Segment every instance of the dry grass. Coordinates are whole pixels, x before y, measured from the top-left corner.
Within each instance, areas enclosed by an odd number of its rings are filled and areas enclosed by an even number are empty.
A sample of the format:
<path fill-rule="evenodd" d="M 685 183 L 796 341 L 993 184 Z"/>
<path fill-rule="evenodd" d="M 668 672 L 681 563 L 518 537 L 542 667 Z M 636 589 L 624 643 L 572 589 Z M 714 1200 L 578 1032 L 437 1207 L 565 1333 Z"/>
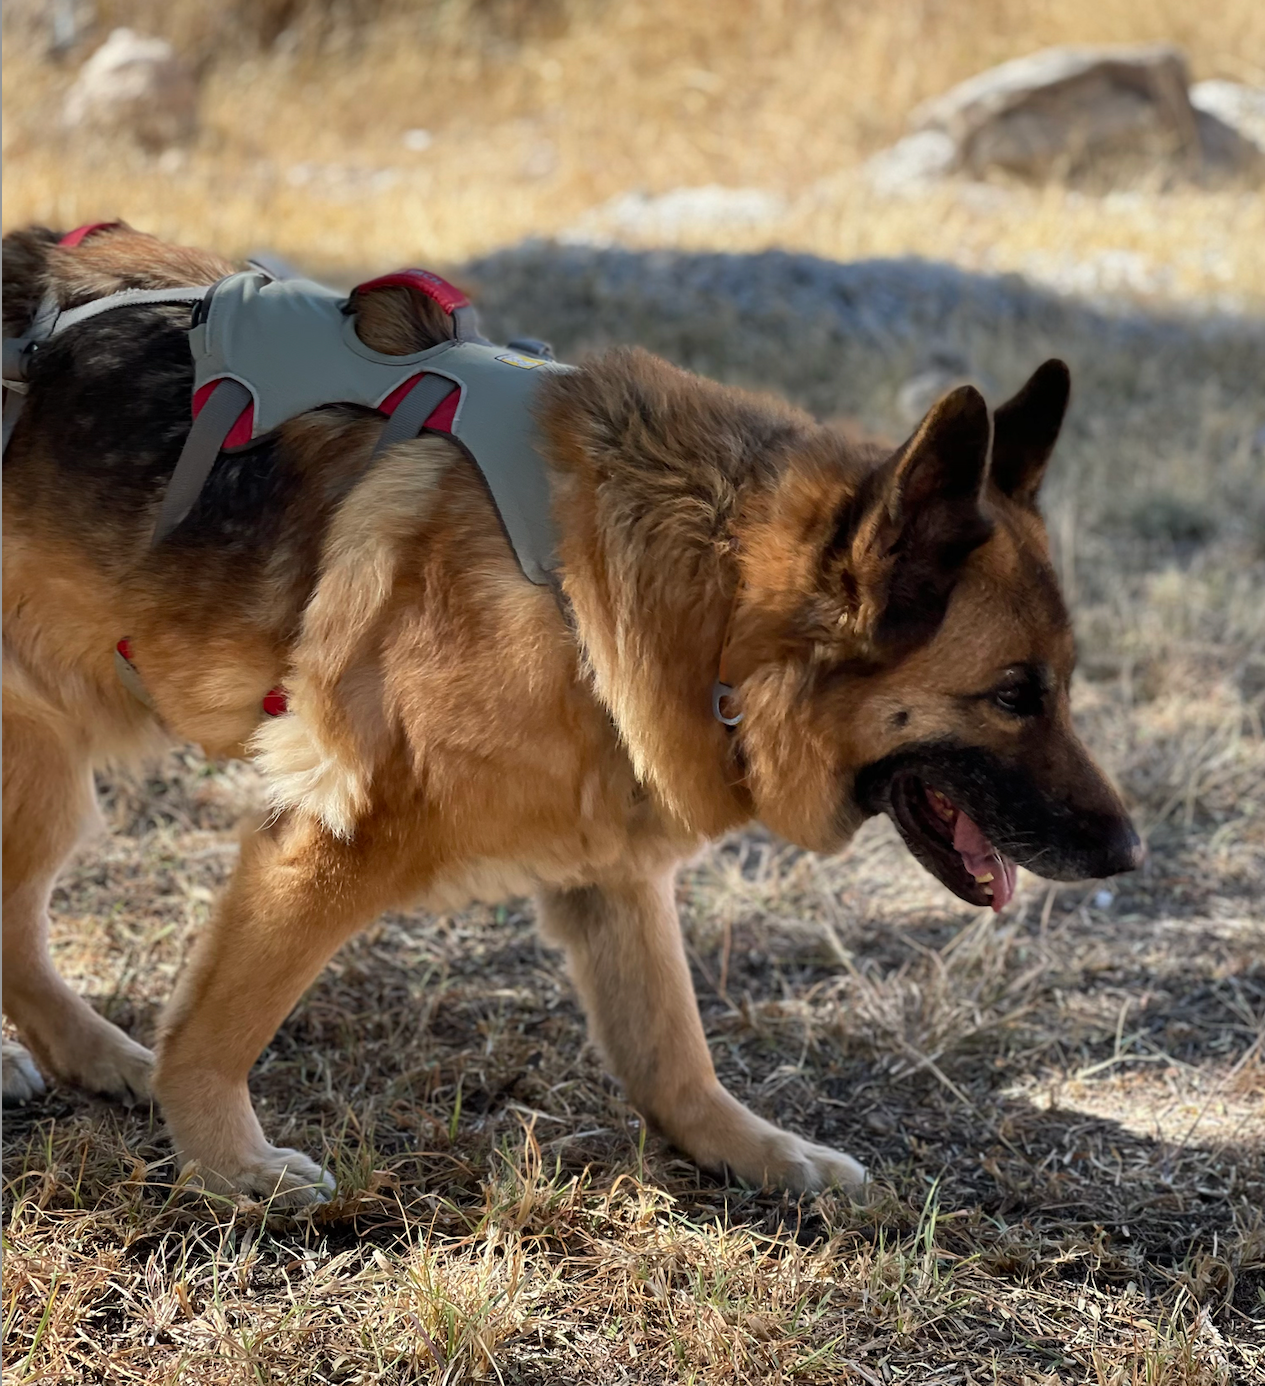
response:
<path fill-rule="evenodd" d="M 866 1211 L 829 1196 L 799 1203 L 705 1178 L 643 1130 L 584 1043 L 576 1002 L 521 903 L 438 918 L 389 916 L 341 952 L 260 1060 L 253 1085 L 270 1136 L 324 1154 L 339 1177 L 339 1197 L 309 1220 L 283 1221 L 259 1206 L 210 1203 L 181 1189 L 158 1120 L 61 1090 L 5 1119 L 4 1337 L 7 1380 L 34 1383 L 668 1383 L 1092 1383 L 1096 1386 L 1212 1386 L 1265 1379 L 1265 512 L 1259 328 L 1250 323 L 1113 321 L 1027 297 L 1005 322 L 929 292 L 925 331 L 850 341 L 817 322 L 775 357 L 775 383 L 815 409 L 899 429 L 898 392 L 931 337 L 1001 389 L 1050 351 L 1074 360 L 1078 402 L 1049 500 L 1062 574 L 1075 599 L 1082 660 L 1075 701 L 1088 738 L 1122 783 L 1151 846 L 1148 869 L 1109 885 L 1050 888 L 1029 877 L 1000 921 L 961 907 L 915 867 L 890 830 L 876 823 L 842 860 L 813 858 L 754 832 L 720 844 L 681 877 L 680 903 L 706 1025 L 724 1081 L 760 1112 L 865 1159 L 887 1192 Z M 61 146 L 48 125 L 70 70 L 43 61 L 19 31 L 5 50 L 6 220 L 75 224 L 116 210 L 155 231 L 239 252 L 262 244 L 342 275 L 403 260 L 449 260 L 569 226 L 617 192 L 717 182 L 770 189 L 787 200 L 775 224 L 679 233 L 676 244 L 748 249 L 775 242 L 840 257 L 918 252 L 973 268 L 1081 268 L 1123 248 L 1157 271 L 1132 286 L 1174 304 L 1231 294 L 1250 309 L 1265 301 L 1261 195 L 1227 190 L 1088 199 L 1053 190 L 946 190 L 916 202 L 876 203 L 852 166 L 898 131 L 911 104 L 981 66 L 1049 41 L 1174 37 L 1191 51 L 1197 75 L 1263 80 L 1265 11 L 1258 4 L 978 3 L 862 5 L 440 4 L 103 4 L 105 23 L 139 15 L 208 61 L 204 137 L 180 161 Z M 97 1005 L 144 1039 L 234 857 L 234 821 L 257 791 L 251 770 L 175 752 L 142 783 L 101 782 L 113 835 L 81 853 L 54 899 L 58 965 Z M 728 379 L 769 373 L 769 355 L 739 327 L 785 332 L 776 315 L 728 316 L 705 296 L 703 269 L 651 255 L 624 265 L 625 298 L 599 255 L 547 280 L 532 254 L 473 265 L 494 329 L 542 330 L 568 354 L 631 338 Z M 424 154 L 402 150 L 399 132 L 423 125 L 436 136 Z M 356 31 L 337 16 L 374 12 L 379 28 Z"/>
<path fill-rule="evenodd" d="M 1073 0 L 1055 5 L 1016 0 L 895 0 L 881 5 L 804 0 L 742 0 L 698 6 L 524 0 L 222 6 L 117 0 L 100 4 L 98 35 L 117 21 L 167 33 L 206 71 L 203 136 L 188 151 L 157 159 L 123 148 L 66 140 L 56 131 L 61 96 L 93 39 L 53 64 L 17 29 L 4 54 L 5 219 L 72 226 L 116 211 L 161 234 L 243 255 L 264 245 L 326 272 L 415 261 L 448 265 L 527 236 L 609 232 L 601 207 L 618 194 L 714 184 L 762 189 L 779 199 L 768 217 L 649 233 L 657 241 L 750 250 L 774 244 L 840 259 L 909 253 L 1095 288 L 1164 296 L 1193 295 L 1252 306 L 1265 302 L 1265 198 L 1251 190 L 1135 192 L 1105 201 L 1052 189 L 952 187 L 913 201 L 877 197 L 857 170 L 860 160 L 901 133 L 912 106 L 983 67 L 1053 42 L 1176 40 L 1189 51 L 1196 76 L 1265 82 L 1265 10 L 1254 0 L 1229 0 L 1211 10 L 1187 0 Z M 418 127 L 433 133 L 430 148 L 410 153 L 401 135 Z M 379 20 L 367 28 L 336 19 L 372 11 Z"/>

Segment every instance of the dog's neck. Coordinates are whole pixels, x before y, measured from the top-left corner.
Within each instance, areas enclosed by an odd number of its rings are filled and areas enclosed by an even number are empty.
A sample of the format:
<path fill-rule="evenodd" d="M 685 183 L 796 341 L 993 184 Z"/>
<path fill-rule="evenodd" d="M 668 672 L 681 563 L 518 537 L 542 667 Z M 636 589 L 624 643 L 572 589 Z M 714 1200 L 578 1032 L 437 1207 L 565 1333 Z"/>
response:
<path fill-rule="evenodd" d="M 713 836 L 750 819 L 753 805 L 744 782 L 740 740 L 713 717 L 712 691 L 738 585 L 741 512 L 749 494 L 773 483 L 779 453 L 812 422 L 796 411 L 691 377 L 643 353 L 620 351 L 550 385 L 541 420 L 556 478 L 556 501 L 565 594 L 574 609 L 579 636 L 597 689 L 621 733 L 639 777 L 676 819 L 693 831 Z"/>

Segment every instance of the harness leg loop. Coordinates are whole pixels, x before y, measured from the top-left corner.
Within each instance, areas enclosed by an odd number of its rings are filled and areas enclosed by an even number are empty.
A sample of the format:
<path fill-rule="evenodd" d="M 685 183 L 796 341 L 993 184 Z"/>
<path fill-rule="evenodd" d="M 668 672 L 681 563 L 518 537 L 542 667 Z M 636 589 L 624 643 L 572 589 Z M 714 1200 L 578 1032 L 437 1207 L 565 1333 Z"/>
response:
<path fill-rule="evenodd" d="M 431 373 L 424 375 L 400 402 L 383 427 L 370 459 L 371 466 L 384 451 L 395 444 L 415 438 L 434 410 L 457 386 L 455 382 L 443 376 Z"/>
<path fill-rule="evenodd" d="M 166 491 L 151 540 L 151 547 L 156 547 L 182 522 L 192 508 L 216 460 L 226 436 L 239 415 L 252 401 L 251 392 L 238 381 L 226 378 L 214 391 L 195 419 L 187 436 Z"/>

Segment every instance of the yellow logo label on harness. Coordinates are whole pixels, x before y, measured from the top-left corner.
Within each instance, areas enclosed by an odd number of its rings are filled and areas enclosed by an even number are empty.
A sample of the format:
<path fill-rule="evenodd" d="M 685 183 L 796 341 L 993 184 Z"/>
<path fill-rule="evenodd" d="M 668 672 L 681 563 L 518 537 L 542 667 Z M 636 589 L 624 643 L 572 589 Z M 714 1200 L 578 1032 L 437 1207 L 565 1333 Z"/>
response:
<path fill-rule="evenodd" d="M 543 359 L 529 356 L 514 352 L 496 356 L 496 360 L 524 369 L 532 369 L 544 363 Z"/>

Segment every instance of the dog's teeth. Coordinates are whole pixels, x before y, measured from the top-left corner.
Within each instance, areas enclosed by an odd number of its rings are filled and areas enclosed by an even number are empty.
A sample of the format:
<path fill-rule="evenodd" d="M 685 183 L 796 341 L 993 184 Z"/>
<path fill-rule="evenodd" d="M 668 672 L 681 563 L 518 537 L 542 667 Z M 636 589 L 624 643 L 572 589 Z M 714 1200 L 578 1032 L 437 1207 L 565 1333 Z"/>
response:
<path fill-rule="evenodd" d="M 992 872 L 976 876 L 975 878 L 978 883 L 985 884 L 992 882 L 995 878 Z"/>
<path fill-rule="evenodd" d="M 989 898 L 993 898 L 994 892 L 991 885 L 984 885 L 984 894 Z"/>

